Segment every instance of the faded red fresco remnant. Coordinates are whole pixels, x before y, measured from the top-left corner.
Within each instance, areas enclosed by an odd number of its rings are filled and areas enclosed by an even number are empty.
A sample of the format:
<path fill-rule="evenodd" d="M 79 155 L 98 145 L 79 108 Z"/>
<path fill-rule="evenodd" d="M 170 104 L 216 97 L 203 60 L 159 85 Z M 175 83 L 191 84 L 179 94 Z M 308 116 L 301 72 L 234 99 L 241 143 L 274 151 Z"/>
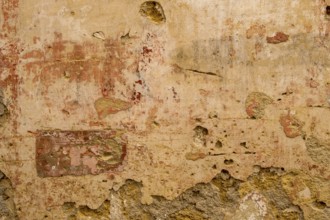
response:
<path fill-rule="evenodd" d="M 120 165 L 124 159 L 126 154 L 126 141 L 123 137 L 122 132 L 113 130 L 83 131 L 70 131 L 51 130 L 47 131 L 39 131 L 36 140 L 36 165 L 38 176 L 43 177 L 56 177 L 66 175 L 76 175 L 97 174 L 111 171 Z"/>
<path fill-rule="evenodd" d="M 257 119 L 262 118 L 263 114 L 264 116 L 264 111 L 267 105 L 272 103 L 273 101 L 270 97 L 263 93 L 259 92 L 253 92 L 248 95 L 248 96 L 245 103 L 245 107 L 247 115 L 251 118 Z"/>
<path fill-rule="evenodd" d="M 303 122 L 302 122 L 294 116 L 289 113 L 285 115 L 282 115 L 280 118 L 280 123 L 286 136 L 290 138 L 294 138 L 300 136 L 302 133 L 302 128 L 304 124 Z"/>
<path fill-rule="evenodd" d="M 274 35 L 276 36 L 268 37 L 266 38 L 267 42 L 267 43 L 276 44 L 288 41 L 289 37 L 290 36 L 282 32 L 278 32 Z"/>
<path fill-rule="evenodd" d="M 7 106 L 10 111 L 11 116 L 11 120 L 13 127 L 13 131 L 16 132 L 17 131 L 18 123 L 16 119 L 20 110 L 17 107 L 17 99 L 19 91 L 19 79 L 16 68 L 19 62 L 19 54 L 22 50 L 18 45 L 18 40 L 16 34 L 17 30 L 18 12 L 18 8 L 19 0 L 12 0 L 10 1 L 0 1 L 0 5 L 2 13 L 2 25 L 0 28 L 0 41 L 3 41 L 3 44 L 0 49 L 0 88 L 4 89 L 8 88 L 11 92 L 11 97 L 7 97 L 11 99 L 11 101 Z"/>
<path fill-rule="evenodd" d="M 264 25 L 259 24 L 255 24 L 251 26 L 246 32 L 246 38 L 251 40 L 252 36 L 256 35 L 260 37 L 263 37 L 265 35 L 266 31 L 266 26 Z"/>

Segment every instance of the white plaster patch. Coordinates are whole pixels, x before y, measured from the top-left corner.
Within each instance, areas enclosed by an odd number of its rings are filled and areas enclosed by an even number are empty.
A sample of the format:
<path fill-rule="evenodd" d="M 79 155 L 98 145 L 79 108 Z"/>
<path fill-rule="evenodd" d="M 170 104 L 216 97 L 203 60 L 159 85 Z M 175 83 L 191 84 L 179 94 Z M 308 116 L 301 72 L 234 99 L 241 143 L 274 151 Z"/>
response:
<path fill-rule="evenodd" d="M 307 186 L 306 188 L 298 193 L 298 196 L 302 199 L 309 199 L 311 196 L 311 192 L 309 188 Z"/>
<path fill-rule="evenodd" d="M 252 210 L 255 208 L 251 207 L 251 200 L 254 204 L 254 205 L 258 212 L 258 216 L 260 217 L 264 217 L 267 213 L 267 208 L 266 204 L 265 199 L 262 195 L 255 193 L 251 193 L 249 194 L 243 198 L 243 202 L 240 205 L 239 209 L 242 211 Z M 250 220 L 254 220 L 256 219 L 255 214 L 257 213 L 251 213 L 248 219 Z"/>

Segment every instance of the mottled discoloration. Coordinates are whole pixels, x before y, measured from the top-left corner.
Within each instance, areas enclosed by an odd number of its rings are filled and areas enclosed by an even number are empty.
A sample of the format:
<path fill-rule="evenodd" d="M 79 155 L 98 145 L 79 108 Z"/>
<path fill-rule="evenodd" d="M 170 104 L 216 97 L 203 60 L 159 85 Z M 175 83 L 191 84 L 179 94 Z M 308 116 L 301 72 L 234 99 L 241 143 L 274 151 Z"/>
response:
<path fill-rule="evenodd" d="M 196 161 L 197 160 L 205 158 L 207 155 L 205 153 L 201 152 L 188 152 L 190 153 L 186 153 L 185 158 L 188 160 Z"/>
<path fill-rule="evenodd" d="M 307 149 L 307 151 L 310 156 L 314 161 L 325 165 L 330 164 L 330 139 L 326 140 L 321 140 L 314 136 L 309 136 L 311 137 L 307 137 L 306 141 L 305 141 Z"/>
<path fill-rule="evenodd" d="M 245 106 L 247 115 L 251 118 L 258 119 L 263 117 L 266 106 L 272 103 L 273 102 L 272 98 L 271 98 L 265 94 L 260 92 L 253 92 L 249 94 L 245 102 Z"/>
<path fill-rule="evenodd" d="M 106 131 L 63 131 L 55 130 L 53 131 L 43 131 L 39 132 L 36 141 L 36 162 L 38 175 L 42 177 L 51 177 L 67 175 L 76 175 L 97 174 L 105 172 L 109 172 L 121 164 L 126 154 L 126 144 L 121 136 L 121 132 L 112 130 Z"/>
<path fill-rule="evenodd" d="M 304 123 L 300 121 L 297 117 L 293 116 L 290 112 L 287 114 L 285 114 L 280 117 L 280 123 L 286 136 L 290 138 L 294 138 L 299 136 L 302 135 L 302 128 L 304 124 Z"/>
<path fill-rule="evenodd" d="M 215 0 L 142 1 L 122 0 L 100 1 L 81 0 L 77 1 L 3 0 L 0 4 L 0 88 L 3 92 L 0 103 L 0 168 L 12 183 L 13 198 L 19 219 L 72 219 L 96 218 L 125 219 L 215 219 L 296 219 L 330 219 L 329 207 L 330 201 L 329 187 L 330 171 L 328 157 L 330 78 L 329 41 L 330 25 L 327 13 L 328 0 L 253 0 L 249 1 Z M 272 168 L 264 170 L 260 167 L 283 167 L 284 171 Z M 93 140 L 84 140 L 83 136 L 90 136 Z M 52 135 L 46 136 L 45 131 L 53 131 Z"/>
<path fill-rule="evenodd" d="M 263 37 L 265 35 L 266 31 L 266 26 L 261 24 L 255 24 L 251 26 L 246 32 L 246 37 L 247 39 L 251 39 L 254 35 L 261 37 Z"/>
<path fill-rule="evenodd" d="M 114 114 L 120 111 L 126 110 L 130 108 L 131 108 L 132 104 L 129 102 L 124 101 L 119 99 L 111 98 L 100 98 L 95 101 L 94 105 L 98 115 L 99 115 L 100 118 L 105 118 L 106 116 L 110 114 Z"/>

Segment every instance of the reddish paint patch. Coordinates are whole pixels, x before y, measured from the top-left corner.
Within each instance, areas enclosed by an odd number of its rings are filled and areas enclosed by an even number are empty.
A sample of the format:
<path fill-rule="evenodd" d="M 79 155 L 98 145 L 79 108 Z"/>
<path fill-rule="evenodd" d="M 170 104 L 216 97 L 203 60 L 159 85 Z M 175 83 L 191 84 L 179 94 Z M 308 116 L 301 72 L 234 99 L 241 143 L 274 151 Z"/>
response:
<path fill-rule="evenodd" d="M 300 136 L 302 133 L 302 128 L 304 124 L 304 123 L 299 120 L 295 117 L 291 115 L 289 113 L 286 115 L 282 115 L 280 118 L 280 123 L 286 136 L 290 138 L 294 138 Z"/>
<path fill-rule="evenodd" d="M 254 101 L 255 102 L 253 102 L 246 107 L 246 111 L 247 115 L 251 118 L 255 118 L 256 112 L 257 114 L 257 109 L 261 108 L 260 107 L 260 103 L 259 105 L 258 103 Z"/>
<path fill-rule="evenodd" d="M 139 92 L 134 91 L 132 96 L 131 99 L 134 103 L 136 103 L 140 102 L 141 98 L 141 93 Z"/>
<path fill-rule="evenodd" d="M 277 44 L 288 41 L 289 37 L 289 35 L 284 34 L 286 33 L 280 32 L 278 32 L 274 35 L 276 36 L 268 37 L 266 38 L 267 42 L 268 43 L 273 44 Z"/>
<path fill-rule="evenodd" d="M 263 117 L 264 113 L 264 111 L 267 105 L 272 103 L 273 102 L 271 98 L 265 94 L 260 92 L 253 92 L 249 94 L 246 100 L 245 107 L 245 108 L 247 115 L 251 118 L 258 119 Z"/>
<path fill-rule="evenodd" d="M 246 32 L 246 38 L 251 40 L 252 36 L 256 35 L 260 37 L 263 37 L 264 36 L 266 32 L 266 28 L 265 25 L 257 24 L 255 24 L 251 26 Z"/>
<path fill-rule="evenodd" d="M 143 50 L 142 54 L 145 55 L 146 55 L 152 52 L 152 49 L 147 48 L 149 47 L 144 46 L 143 49 Z"/>
<path fill-rule="evenodd" d="M 0 3 L 2 8 L 3 18 L 2 32 L 0 35 L 2 37 L 6 37 L 15 33 L 16 33 L 16 28 L 18 13 L 18 8 L 19 0 L 8 0 L 6 1 L 4 0 Z"/>
<path fill-rule="evenodd" d="M 138 104 L 141 101 L 143 88 L 145 88 L 145 86 L 142 80 L 138 80 L 134 82 L 133 87 L 131 98 L 131 100 L 134 104 Z"/>
<path fill-rule="evenodd" d="M 68 79 L 70 83 L 73 82 L 90 82 L 99 84 L 100 88 L 100 92 L 104 98 L 115 94 L 115 84 L 120 84 L 125 85 L 127 80 L 123 71 L 134 72 L 138 69 L 138 61 L 139 53 L 124 43 L 119 40 L 111 39 L 106 39 L 103 46 L 92 42 L 77 43 L 69 40 L 63 40 L 62 34 L 54 32 L 54 40 L 51 44 L 45 45 L 43 49 L 26 52 L 22 57 L 23 60 L 28 60 L 24 67 L 28 75 L 34 76 L 34 83 L 43 85 L 44 93 L 47 93 L 48 88 L 57 80 L 64 77 Z M 127 60 L 133 60 L 131 63 L 127 63 Z"/>
<path fill-rule="evenodd" d="M 19 56 L 20 50 L 18 46 L 18 39 L 16 39 L 18 11 L 19 0 L 12 0 L 10 1 L 0 1 L 0 6 L 2 10 L 2 20 L 3 18 L 2 26 L 0 29 L 0 39 L 4 41 L 4 45 L 0 49 L 0 88 L 8 88 L 11 92 L 11 101 L 9 105 L 7 106 L 10 112 L 11 119 L 14 130 L 16 132 L 18 125 L 17 119 L 19 109 L 17 109 L 17 99 L 19 91 L 19 76 L 18 78 L 16 67 L 19 61 Z M 1 78 L 2 74 L 6 76 L 5 78 Z"/>
<path fill-rule="evenodd" d="M 163 54 L 164 50 L 163 45 L 164 44 L 159 37 L 155 34 L 151 33 L 147 33 L 143 40 L 143 44 L 139 59 L 138 70 L 140 72 L 146 72 L 149 68 L 150 63 L 154 62 L 159 63 L 163 63 Z"/>
<path fill-rule="evenodd" d="M 38 176 L 43 177 L 54 177 L 66 175 L 76 175 L 97 174 L 111 171 L 120 166 L 126 155 L 126 142 L 122 136 L 121 133 L 113 130 L 93 131 L 65 131 L 56 130 L 52 131 L 40 131 L 37 136 L 36 141 L 36 165 Z"/>

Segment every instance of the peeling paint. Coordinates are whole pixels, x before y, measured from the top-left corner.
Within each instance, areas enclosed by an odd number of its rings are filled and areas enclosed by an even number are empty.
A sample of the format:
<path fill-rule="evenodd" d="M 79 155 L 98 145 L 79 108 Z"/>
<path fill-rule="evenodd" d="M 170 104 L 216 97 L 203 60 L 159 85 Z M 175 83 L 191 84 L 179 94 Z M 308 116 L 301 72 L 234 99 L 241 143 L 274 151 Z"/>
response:
<path fill-rule="evenodd" d="M 126 154 L 126 144 L 122 138 L 120 132 L 116 131 L 63 131 L 56 130 L 52 131 L 43 131 L 39 132 L 36 142 L 36 154 L 37 172 L 40 177 L 51 177 L 67 175 L 77 175 L 96 174 L 104 172 L 109 172 L 120 165 Z"/>

